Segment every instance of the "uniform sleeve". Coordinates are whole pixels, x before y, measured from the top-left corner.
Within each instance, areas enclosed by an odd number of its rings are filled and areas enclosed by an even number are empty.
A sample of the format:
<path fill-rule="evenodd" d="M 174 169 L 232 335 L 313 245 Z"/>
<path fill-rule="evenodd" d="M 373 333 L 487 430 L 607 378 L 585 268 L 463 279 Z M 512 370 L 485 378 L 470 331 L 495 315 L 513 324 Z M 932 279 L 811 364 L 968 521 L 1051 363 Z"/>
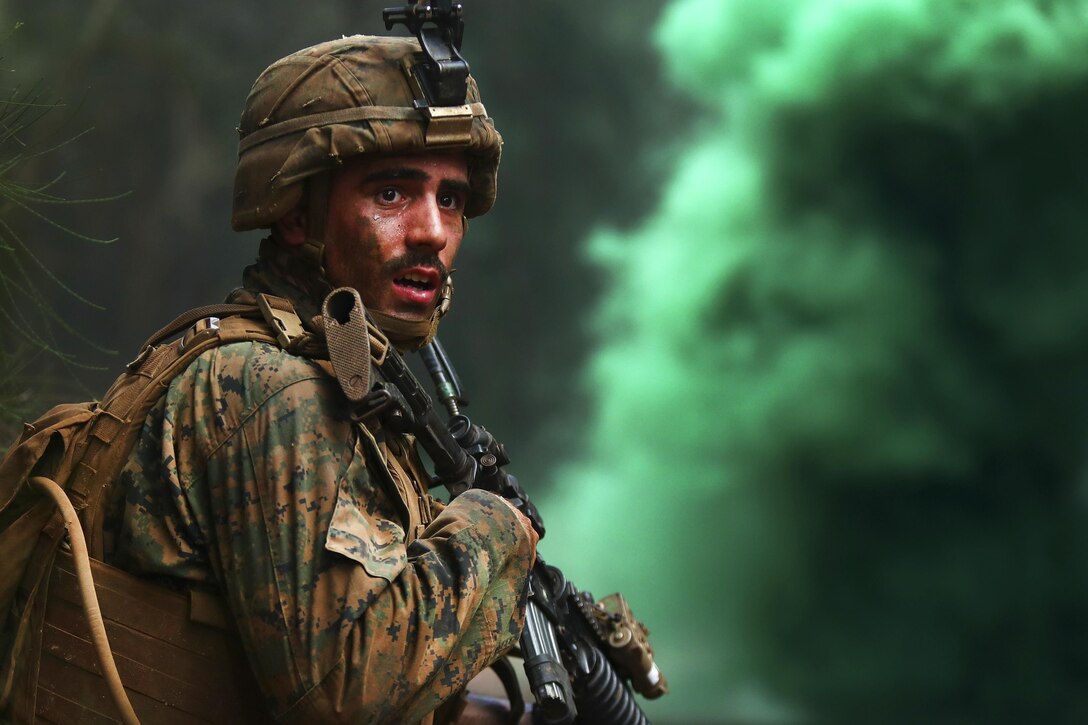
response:
<path fill-rule="evenodd" d="M 163 456 L 176 462 L 174 487 L 183 509 L 199 529 L 218 580 L 225 591 L 259 682 L 279 722 L 413 722 L 423 717 L 516 642 L 522 623 L 527 574 L 534 555 L 533 539 L 518 516 L 504 501 L 484 491 L 470 491 L 449 504 L 411 546 L 405 543 L 403 503 L 391 486 L 368 469 L 358 429 L 348 420 L 339 391 L 317 366 L 263 345 L 226 346 L 203 356 L 169 389 L 163 428 Z"/>

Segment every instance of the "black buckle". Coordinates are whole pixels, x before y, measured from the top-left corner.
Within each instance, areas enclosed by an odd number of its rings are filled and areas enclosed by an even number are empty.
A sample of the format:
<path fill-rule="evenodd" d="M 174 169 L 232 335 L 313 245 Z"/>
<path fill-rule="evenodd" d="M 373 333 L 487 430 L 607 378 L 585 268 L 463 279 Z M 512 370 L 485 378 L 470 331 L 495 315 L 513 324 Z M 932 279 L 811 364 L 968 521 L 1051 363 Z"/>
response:
<path fill-rule="evenodd" d="M 393 386 L 384 382 L 377 382 L 372 389 L 359 403 L 352 407 L 351 419 L 356 422 L 362 422 L 375 416 L 380 416 L 381 424 L 394 432 L 401 434 L 411 432 L 411 418 L 408 406 L 400 392 Z"/>
<path fill-rule="evenodd" d="M 374 385 L 373 389 L 356 404 L 352 406 L 351 419 L 357 423 L 381 414 L 392 406 L 398 403 L 397 397 L 391 393 L 386 384 L 378 382 Z"/>

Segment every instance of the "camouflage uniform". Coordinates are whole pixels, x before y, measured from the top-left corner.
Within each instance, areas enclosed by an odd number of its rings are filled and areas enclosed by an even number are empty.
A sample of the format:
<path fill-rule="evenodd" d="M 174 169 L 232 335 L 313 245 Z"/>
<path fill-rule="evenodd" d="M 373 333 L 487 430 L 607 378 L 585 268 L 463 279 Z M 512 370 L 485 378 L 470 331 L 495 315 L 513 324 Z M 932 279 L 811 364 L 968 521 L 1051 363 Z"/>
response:
<path fill-rule="evenodd" d="M 516 642 L 523 622 L 527 577 L 534 557 L 535 537 L 527 521 L 499 496 L 472 490 L 445 506 L 429 497 L 412 439 L 383 430 L 376 422 L 354 423 L 338 383 L 323 364 L 262 343 L 245 342 L 207 351 L 172 381 L 164 398 L 152 409 L 106 508 L 109 562 L 129 571 L 216 589 L 224 595 L 271 712 L 281 722 L 411 722 L 424 718 Z M 430 123 L 417 109 L 402 65 L 420 54 L 415 40 L 357 36 L 316 46 L 274 63 L 257 80 L 243 111 L 233 225 L 238 231 L 271 225 L 302 199 L 305 185 L 312 227 L 303 255 L 288 255 L 268 240 L 233 301 L 252 301 L 255 291 L 290 299 L 304 322 L 312 319 L 328 288 L 322 264 L 325 173 L 352 155 L 427 152 Z M 439 141 L 465 150 L 472 189 L 465 215 L 483 214 L 493 203 L 501 138 L 484 112 L 470 78 L 466 122 Z M 395 341 L 418 333 L 385 328 Z M 439 312 L 421 330 L 432 335 Z"/>
<path fill-rule="evenodd" d="M 411 439 L 350 421 L 347 403 L 336 382 L 320 364 L 261 343 L 237 343 L 206 352 L 175 380 L 148 418 L 107 510 L 107 530 L 113 534 L 112 563 L 130 571 L 218 586 L 225 597 L 272 713 L 282 722 L 411 722 L 421 719 L 516 642 L 523 622 L 526 575 L 534 556 L 534 539 L 518 513 L 498 496 L 474 489 L 446 505 L 431 498 L 413 471 L 419 467 Z"/>

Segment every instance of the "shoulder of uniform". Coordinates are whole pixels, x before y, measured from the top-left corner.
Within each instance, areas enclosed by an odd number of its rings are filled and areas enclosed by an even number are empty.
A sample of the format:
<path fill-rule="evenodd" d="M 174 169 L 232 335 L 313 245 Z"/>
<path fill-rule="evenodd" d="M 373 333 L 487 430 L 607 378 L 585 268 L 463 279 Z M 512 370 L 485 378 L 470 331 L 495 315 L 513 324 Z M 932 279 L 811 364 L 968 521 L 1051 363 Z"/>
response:
<path fill-rule="evenodd" d="M 261 436 L 271 435 L 271 430 L 296 432 L 348 421 L 345 402 L 335 379 L 326 372 L 320 363 L 292 354 L 266 342 L 242 341 L 205 350 L 172 381 L 166 393 L 166 414 L 187 430 L 193 429 L 206 438 L 208 451 L 213 450 L 251 421 L 255 422 Z"/>
<path fill-rule="evenodd" d="M 175 379 L 174 386 L 183 386 L 193 383 L 205 383 L 210 384 L 226 393 L 232 393 L 249 397 L 266 397 L 297 383 L 313 381 L 323 385 L 329 383 L 335 384 L 335 380 L 320 362 L 290 353 L 275 345 L 259 341 L 241 341 L 227 344 L 204 351 Z"/>

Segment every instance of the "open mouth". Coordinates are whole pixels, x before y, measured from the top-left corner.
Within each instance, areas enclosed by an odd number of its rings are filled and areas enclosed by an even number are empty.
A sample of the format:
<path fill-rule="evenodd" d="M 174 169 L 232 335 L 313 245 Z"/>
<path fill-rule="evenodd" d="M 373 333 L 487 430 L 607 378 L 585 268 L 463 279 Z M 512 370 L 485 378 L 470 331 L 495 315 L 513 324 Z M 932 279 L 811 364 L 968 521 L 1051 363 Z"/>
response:
<path fill-rule="evenodd" d="M 394 282 L 399 285 L 405 286 L 424 291 L 435 289 L 436 285 L 429 279 L 421 278 L 417 276 L 408 275 L 396 278 Z"/>
<path fill-rule="evenodd" d="M 393 286 L 397 293 L 405 300 L 409 302 L 422 304 L 432 302 L 440 284 L 441 276 L 437 269 L 426 267 L 413 267 L 399 273 L 393 280 Z"/>

